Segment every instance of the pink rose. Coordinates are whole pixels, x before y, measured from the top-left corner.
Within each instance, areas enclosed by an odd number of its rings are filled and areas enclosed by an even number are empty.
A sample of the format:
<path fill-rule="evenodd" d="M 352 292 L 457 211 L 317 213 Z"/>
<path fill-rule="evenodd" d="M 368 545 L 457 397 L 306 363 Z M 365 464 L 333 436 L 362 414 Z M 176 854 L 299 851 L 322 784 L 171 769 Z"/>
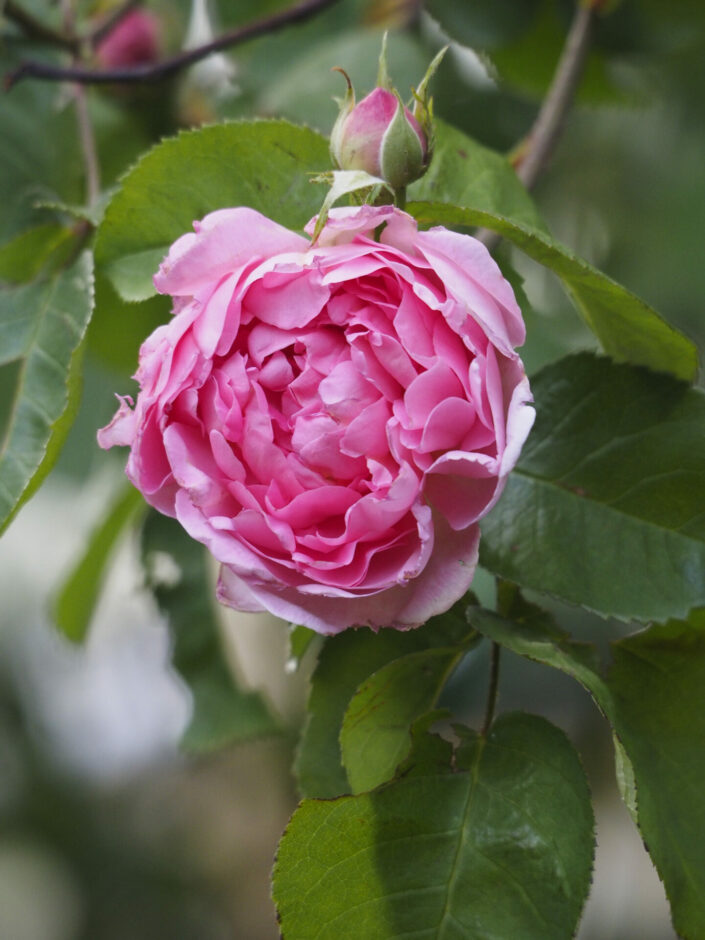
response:
<path fill-rule="evenodd" d="M 101 446 L 129 445 L 127 475 L 155 508 L 175 518 L 222 563 L 218 593 L 222 602 L 246 611 L 264 610 L 330 635 L 353 625 L 415 627 L 448 608 L 470 586 L 477 560 L 480 519 L 495 503 L 534 420 L 529 385 L 515 347 L 524 341 L 524 325 L 511 288 L 482 243 L 440 227 L 419 233 L 412 217 L 390 206 L 334 209 L 316 245 L 246 207 L 211 213 L 173 244 L 154 281 L 159 290 L 174 296 L 174 316 L 144 341 L 136 378 L 141 386 L 135 407 L 125 398 L 111 424 L 98 433 Z M 371 233 L 385 222 L 379 243 Z"/>

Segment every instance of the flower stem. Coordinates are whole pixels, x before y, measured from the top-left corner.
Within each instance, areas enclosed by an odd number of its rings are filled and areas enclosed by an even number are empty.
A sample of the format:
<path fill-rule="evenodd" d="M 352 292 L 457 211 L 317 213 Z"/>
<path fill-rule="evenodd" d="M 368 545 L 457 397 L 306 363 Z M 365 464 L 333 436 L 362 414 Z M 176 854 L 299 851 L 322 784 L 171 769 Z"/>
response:
<path fill-rule="evenodd" d="M 490 674 L 485 716 L 481 733 L 483 737 L 487 736 L 493 721 L 497 700 L 499 676 L 499 669 L 501 648 L 498 643 L 493 642 L 491 649 Z"/>

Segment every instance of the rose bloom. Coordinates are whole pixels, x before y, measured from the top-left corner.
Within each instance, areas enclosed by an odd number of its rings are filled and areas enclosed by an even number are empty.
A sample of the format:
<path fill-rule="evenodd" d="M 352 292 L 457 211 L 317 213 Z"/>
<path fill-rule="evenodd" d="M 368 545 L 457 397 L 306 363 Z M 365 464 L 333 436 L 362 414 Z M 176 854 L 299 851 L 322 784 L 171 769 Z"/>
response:
<path fill-rule="evenodd" d="M 514 348 L 525 340 L 524 324 L 510 286 L 481 242 L 439 227 L 420 233 L 410 216 L 390 206 L 334 209 L 316 245 L 247 207 L 213 211 L 174 243 L 154 279 L 158 290 L 174 297 L 173 318 L 143 342 L 136 378 L 141 388 L 135 405 L 126 397 L 110 425 L 98 433 L 100 446 L 129 445 L 128 476 L 153 507 L 176 519 L 222 563 L 217 596 L 223 603 L 245 611 L 263 610 L 329 635 L 354 625 L 408 629 L 449 608 L 469 587 L 477 561 L 480 519 L 495 503 L 534 420 L 528 381 Z"/>

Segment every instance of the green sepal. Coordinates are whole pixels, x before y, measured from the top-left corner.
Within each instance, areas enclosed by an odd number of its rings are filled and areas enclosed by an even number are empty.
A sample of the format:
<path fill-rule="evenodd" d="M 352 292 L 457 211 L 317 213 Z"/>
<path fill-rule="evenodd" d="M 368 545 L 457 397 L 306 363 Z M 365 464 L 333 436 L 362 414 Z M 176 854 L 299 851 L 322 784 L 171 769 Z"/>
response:
<path fill-rule="evenodd" d="M 397 110 L 382 139 L 380 150 L 380 165 L 384 179 L 396 191 L 401 189 L 421 176 L 426 166 L 425 155 L 417 133 L 406 116 L 404 105 L 397 91 L 394 92 L 398 102 Z"/>

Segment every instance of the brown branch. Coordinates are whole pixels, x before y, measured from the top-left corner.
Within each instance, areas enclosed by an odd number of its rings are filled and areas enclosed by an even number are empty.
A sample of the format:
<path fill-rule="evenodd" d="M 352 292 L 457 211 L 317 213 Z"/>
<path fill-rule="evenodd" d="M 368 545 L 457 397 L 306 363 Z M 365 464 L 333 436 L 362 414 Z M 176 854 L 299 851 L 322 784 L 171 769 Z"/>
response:
<path fill-rule="evenodd" d="M 28 60 L 20 64 L 18 68 L 6 75 L 4 81 L 5 89 L 9 90 L 22 79 L 31 78 L 53 81 L 72 81 L 81 84 L 103 84 L 148 83 L 161 81 L 211 54 L 308 19 L 339 0 L 306 0 L 275 15 L 255 21 L 243 27 L 226 32 L 211 42 L 154 63 L 121 68 L 97 70 L 80 66 L 61 67 L 37 61 Z"/>
<path fill-rule="evenodd" d="M 558 64 L 551 85 L 534 124 L 524 143 L 520 147 L 522 157 L 517 167 L 517 174 L 527 188 L 531 189 L 544 168 L 563 129 L 583 72 L 589 47 L 595 5 L 579 2 Z"/>
<path fill-rule="evenodd" d="M 75 37 L 66 35 L 46 25 L 25 10 L 14 0 L 5 0 L 2 12 L 7 19 L 15 23 L 22 31 L 27 38 L 35 40 L 72 51 L 76 51 L 79 40 Z"/>

